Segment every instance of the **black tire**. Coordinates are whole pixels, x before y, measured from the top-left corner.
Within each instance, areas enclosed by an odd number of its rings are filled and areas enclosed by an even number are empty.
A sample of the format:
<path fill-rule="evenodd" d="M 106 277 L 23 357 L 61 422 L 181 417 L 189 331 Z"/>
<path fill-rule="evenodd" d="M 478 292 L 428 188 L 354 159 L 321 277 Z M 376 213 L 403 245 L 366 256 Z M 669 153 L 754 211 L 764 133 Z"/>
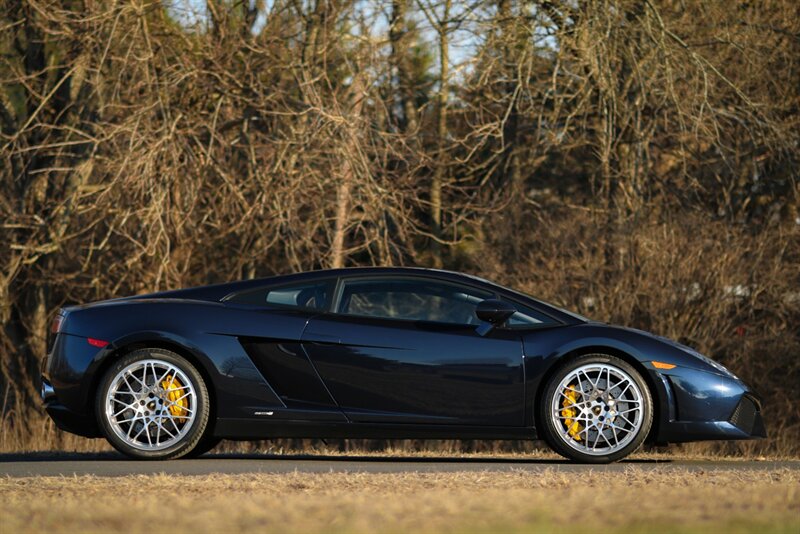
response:
<path fill-rule="evenodd" d="M 545 386 L 544 392 L 537 408 L 543 439 L 557 453 L 576 462 L 596 464 L 610 463 L 620 460 L 637 450 L 645 440 L 651 428 L 653 419 L 653 406 L 651 394 L 645 381 L 639 372 L 631 365 L 618 357 L 604 354 L 588 354 L 567 361 L 558 367 Z M 578 428 L 585 433 L 581 439 L 570 434 L 570 430 L 576 423 L 577 419 L 562 421 L 564 412 L 554 409 L 565 397 L 559 389 L 563 381 L 575 371 L 593 365 L 602 365 L 627 375 L 635 385 L 641 398 L 638 430 L 634 431 L 635 425 L 630 426 L 631 430 L 615 449 L 612 437 L 608 441 L 607 452 L 591 452 L 588 445 L 591 441 L 588 424 Z M 580 398 L 581 409 L 597 410 L 596 414 L 603 415 L 608 408 L 608 404 L 625 401 L 612 399 L 606 404 L 601 397 L 592 401 L 584 400 L 592 397 L 583 394 Z M 598 407 L 587 406 L 587 402 L 597 402 Z M 594 427 L 595 436 L 599 437 L 598 427 Z M 613 426 L 619 416 L 610 419 Z M 599 386 L 595 391 L 602 391 Z M 585 450 L 578 450 L 582 445 Z M 551 416 L 551 412 L 558 415 Z M 580 444 L 582 438 L 584 443 Z"/>
<path fill-rule="evenodd" d="M 122 357 L 111 365 L 101 380 L 96 392 L 95 401 L 95 412 L 99 426 L 109 442 L 115 449 L 132 458 L 146 460 L 167 460 L 180 458 L 192 452 L 202 441 L 208 424 L 210 409 L 208 390 L 203 379 L 195 367 L 184 358 L 169 350 L 158 348 L 142 348 L 134 351 Z M 194 419 L 186 423 L 189 427 L 180 429 L 185 434 L 172 444 L 160 450 L 148 450 L 131 445 L 116 433 L 106 409 L 106 402 L 112 383 L 117 375 L 131 365 L 145 360 L 156 360 L 177 368 L 190 383 L 194 391 Z M 181 432 L 175 432 L 179 437 Z"/>

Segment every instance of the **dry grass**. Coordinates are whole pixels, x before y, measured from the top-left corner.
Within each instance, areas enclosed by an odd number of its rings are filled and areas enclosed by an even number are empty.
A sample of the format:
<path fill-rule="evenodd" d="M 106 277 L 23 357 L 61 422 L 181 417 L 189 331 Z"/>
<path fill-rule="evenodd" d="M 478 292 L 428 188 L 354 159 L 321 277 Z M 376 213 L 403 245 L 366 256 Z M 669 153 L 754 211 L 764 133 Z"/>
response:
<path fill-rule="evenodd" d="M 643 471 L 632 467 L 621 473 L 588 472 L 577 474 L 547 470 L 537 474 L 526 473 L 356 474 L 351 473 L 219 475 L 195 477 L 155 476 L 0 479 L 0 514 L 3 532 L 104 532 L 111 531 L 231 532 L 278 531 L 307 532 L 404 532 L 411 531 L 472 532 L 561 531 L 565 529 L 637 532 L 751 532 L 797 532 L 800 527 L 800 470 L 695 472 L 668 470 Z"/>

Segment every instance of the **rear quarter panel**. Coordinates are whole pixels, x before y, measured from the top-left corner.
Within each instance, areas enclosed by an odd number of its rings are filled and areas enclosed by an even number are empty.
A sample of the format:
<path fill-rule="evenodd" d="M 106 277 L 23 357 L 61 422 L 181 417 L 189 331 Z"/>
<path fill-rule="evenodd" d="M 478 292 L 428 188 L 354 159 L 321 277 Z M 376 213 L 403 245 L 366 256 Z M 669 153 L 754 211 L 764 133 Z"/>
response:
<path fill-rule="evenodd" d="M 212 393 L 217 395 L 218 417 L 236 417 L 252 411 L 251 406 L 283 406 L 281 401 L 260 374 L 238 340 L 238 336 L 256 336 L 298 341 L 309 317 L 300 313 L 229 306 L 214 302 L 170 299 L 118 301 L 70 309 L 59 341 L 67 345 L 53 352 L 61 355 L 51 362 L 51 376 L 59 398 L 69 408 L 82 413 L 88 409 L 101 375 L 113 359 L 130 347 L 154 346 L 177 347 L 198 366 L 207 379 L 211 381 Z M 101 349 L 94 348 L 85 341 L 88 337 L 109 341 L 109 345 Z"/>

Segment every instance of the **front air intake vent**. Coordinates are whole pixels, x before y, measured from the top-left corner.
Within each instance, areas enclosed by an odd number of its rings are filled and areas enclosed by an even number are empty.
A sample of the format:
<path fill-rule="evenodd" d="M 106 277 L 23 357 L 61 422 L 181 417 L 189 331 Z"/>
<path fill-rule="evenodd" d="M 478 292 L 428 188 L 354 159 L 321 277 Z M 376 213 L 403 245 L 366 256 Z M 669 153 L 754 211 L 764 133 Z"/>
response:
<path fill-rule="evenodd" d="M 759 409 L 754 400 L 745 395 L 737 405 L 729 420 L 731 424 L 732 424 L 749 434 L 753 434 L 753 429 Z"/>

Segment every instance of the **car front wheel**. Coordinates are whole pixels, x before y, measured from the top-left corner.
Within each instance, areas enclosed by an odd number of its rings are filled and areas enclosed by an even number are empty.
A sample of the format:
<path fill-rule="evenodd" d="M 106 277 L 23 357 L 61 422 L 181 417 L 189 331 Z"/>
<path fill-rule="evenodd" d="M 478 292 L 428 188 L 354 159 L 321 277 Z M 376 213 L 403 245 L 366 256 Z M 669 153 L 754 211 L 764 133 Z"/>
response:
<path fill-rule="evenodd" d="M 116 362 L 107 370 L 98 388 L 95 406 L 98 420 L 109 442 L 120 452 L 137 459 L 164 460 L 178 458 L 191 452 L 202 441 L 209 417 L 209 397 L 204 381 L 194 366 L 181 356 L 171 351 L 158 348 L 147 348 L 133 351 Z"/>
<path fill-rule="evenodd" d="M 640 447 L 652 425 L 653 411 L 651 395 L 640 373 L 624 360 L 610 355 L 591 354 L 575 358 L 559 368 L 548 382 L 540 406 L 540 420 L 544 428 L 544 438 L 556 452 L 568 458 L 585 463 L 610 463 L 625 457 Z"/>

